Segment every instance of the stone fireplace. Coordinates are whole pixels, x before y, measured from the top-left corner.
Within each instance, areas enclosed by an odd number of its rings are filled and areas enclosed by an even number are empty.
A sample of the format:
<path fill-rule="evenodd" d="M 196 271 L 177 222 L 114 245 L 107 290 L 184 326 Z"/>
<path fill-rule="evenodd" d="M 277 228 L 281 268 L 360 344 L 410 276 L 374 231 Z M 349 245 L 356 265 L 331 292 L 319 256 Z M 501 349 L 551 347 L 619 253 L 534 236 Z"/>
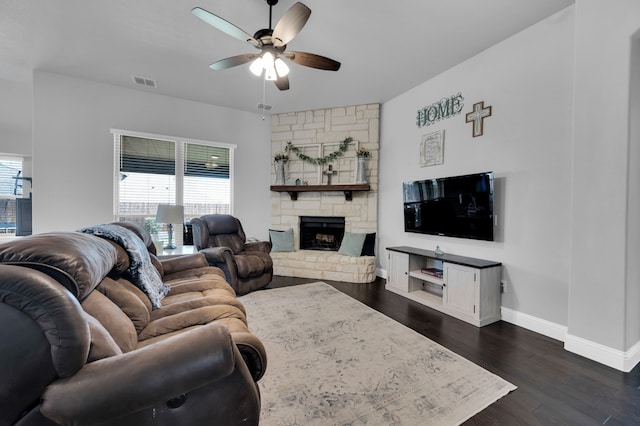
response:
<path fill-rule="evenodd" d="M 314 250 L 337 251 L 344 235 L 345 221 L 345 217 L 301 216 L 299 229 L 300 241 L 299 249 Z"/>
<path fill-rule="evenodd" d="M 352 201 L 346 201 L 344 192 L 300 192 L 295 202 L 287 193 L 272 192 L 272 228 L 283 230 L 293 228 L 296 248 L 300 248 L 300 238 L 299 225 L 301 216 L 344 217 L 345 232 L 357 232 L 368 233 L 377 231 L 377 201 L 380 104 L 361 105 L 299 112 L 276 114 L 272 115 L 272 155 L 278 152 L 284 152 L 286 145 L 289 141 L 310 157 L 323 156 L 335 151 L 340 143 L 347 137 L 354 138 L 346 153 L 332 162 L 333 168 L 336 172 L 332 178 L 332 184 L 353 184 L 356 180 L 356 162 L 355 149 L 360 146 L 370 151 L 371 155 L 367 162 L 367 179 L 372 189 L 367 192 L 353 192 Z M 286 185 L 296 185 L 296 179 L 302 184 L 317 185 L 326 185 L 327 181 L 322 173 L 329 165 L 316 166 L 300 160 L 294 153 L 289 153 L 289 160 L 286 164 Z M 276 172 L 272 166 L 271 184 L 275 184 Z"/>
<path fill-rule="evenodd" d="M 353 139 L 345 152 L 329 163 L 318 165 L 302 160 L 291 151 L 286 166 L 286 185 L 307 184 L 314 187 L 314 191 L 304 192 L 300 191 L 295 200 L 286 192 L 271 192 L 272 228 L 280 230 L 293 229 L 295 253 L 275 253 L 274 258 L 274 270 L 277 275 L 307 277 L 354 282 L 369 282 L 375 278 L 375 258 L 365 256 L 358 258 L 343 256 L 337 253 L 344 232 L 361 233 L 377 233 L 377 208 L 379 129 L 379 103 L 272 115 L 272 156 L 278 152 L 284 152 L 289 141 L 307 157 L 321 158 L 336 151 L 342 141 L 349 137 Z M 343 191 L 322 190 L 322 186 L 330 187 L 323 172 L 328 170 L 328 164 L 332 165 L 331 185 L 350 185 L 356 182 L 356 159 L 355 151 L 357 147 L 365 148 L 371 154 L 367 162 L 367 182 L 370 186 L 370 191 L 354 191 L 349 199 Z M 325 226 L 310 232 L 311 237 L 302 234 L 300 227 L 303 217 L 337 217 L 343 220 L 341 234 L 333 234 L 332 226 Z M 276 169 L 272 166 L 271 185 L 275 185 Z M 308 238 L 314 240 L 315 249 L 307 248 Z M 316 191 L 316 185 L 321 187 Z"/>

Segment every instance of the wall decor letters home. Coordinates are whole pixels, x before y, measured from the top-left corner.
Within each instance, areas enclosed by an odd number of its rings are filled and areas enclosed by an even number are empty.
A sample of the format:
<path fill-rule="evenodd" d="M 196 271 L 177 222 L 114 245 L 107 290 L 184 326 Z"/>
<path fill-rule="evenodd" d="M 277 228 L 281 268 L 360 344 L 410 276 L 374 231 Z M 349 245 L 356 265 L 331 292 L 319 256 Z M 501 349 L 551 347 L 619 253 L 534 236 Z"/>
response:
<path fill-rule="evenodd" d="M 417 113 L 416 123 L 418 127 L 428 126 L 443 119 L 449 118 L 461 113 L 464 106 L 462 102 L 465 99 L 459 91 L 456 95 L 453 95 L 448 98 L 443 98 L 439 101 L 433 103 L 418 110 Z"/>

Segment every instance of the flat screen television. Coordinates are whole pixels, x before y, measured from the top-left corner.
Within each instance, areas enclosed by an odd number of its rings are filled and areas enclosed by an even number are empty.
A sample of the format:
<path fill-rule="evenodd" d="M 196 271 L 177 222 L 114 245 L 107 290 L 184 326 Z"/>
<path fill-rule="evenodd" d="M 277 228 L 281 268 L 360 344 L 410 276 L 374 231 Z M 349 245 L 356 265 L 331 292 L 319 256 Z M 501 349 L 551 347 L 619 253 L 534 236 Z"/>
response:
<path fill-rule="evenodd" d="M 405 232 L 410 232 L 472 239 L 494 241 L 493 184 L 493 172 L 484 172 L 469 175 L 403 182 L 404 220 Z"/>

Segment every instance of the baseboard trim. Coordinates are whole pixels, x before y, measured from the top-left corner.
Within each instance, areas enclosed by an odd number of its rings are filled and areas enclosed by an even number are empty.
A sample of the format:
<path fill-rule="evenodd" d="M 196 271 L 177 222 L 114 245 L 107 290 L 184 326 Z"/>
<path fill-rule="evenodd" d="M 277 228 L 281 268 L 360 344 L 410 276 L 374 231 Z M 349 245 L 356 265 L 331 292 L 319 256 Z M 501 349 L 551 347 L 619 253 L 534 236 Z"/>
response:
<path fill-rule="evenodd" d="M 566 326 L 561 325 L 527 314 L 503 307 L 501 307 L 501 319 L 504 321 L 559 341 L 564 342 L 564 349 L 568 351 L 623 372 L 630 372 L 640 361 L 640 340 L 627 351 L 620 351 L 592 341 L 569 334 Z M 387 270 L 379 268 L 376 271 L 377 276 L 387 279 Z"/>
<path fill-rule="evenodd" d="M 627 351 L 620 351 L 601 344 L 568 334 L 567 334 L 564 347 L 566 350 L 621 371 L 628 372 L 640 362 L 640 342 L 638 342 Z"/>
<path fill-rule="evenodd" d="M 569 334 L 567 327 L 507 308 L 501 307 L 502 320 L 557 340 L 563 342 L 565 350 L 610 367 L 624 372 L 628 372 L 640 362 L 640 342 L 638 342 L 627 351 L 620 351 L 592 341 Z"/>
<path fill-rule="evenodd" d="M 567 327 L 523 313 L 507 308 L 501 306 L 501 318 L 502 320 L 557 340 L 564 342 L 567 334 Z"/>

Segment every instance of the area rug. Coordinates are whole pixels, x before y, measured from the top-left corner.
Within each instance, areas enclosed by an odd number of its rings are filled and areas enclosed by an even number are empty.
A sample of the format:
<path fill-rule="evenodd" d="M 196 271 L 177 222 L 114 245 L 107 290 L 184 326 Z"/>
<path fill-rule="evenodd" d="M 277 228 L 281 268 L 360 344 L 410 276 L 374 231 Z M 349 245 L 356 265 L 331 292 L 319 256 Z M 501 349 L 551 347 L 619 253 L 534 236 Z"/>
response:
<path fill-rule="evenodd" d="M 453 425 L 461 423 L 517 387 L 412 330 L 324 283 L 315 283 L 253 292 L 240 298 L 247 310 L 249 327 L 264 343 L 268 356 L 267 372 L 259 383 L 262 397 L 261 425 Z"/>

